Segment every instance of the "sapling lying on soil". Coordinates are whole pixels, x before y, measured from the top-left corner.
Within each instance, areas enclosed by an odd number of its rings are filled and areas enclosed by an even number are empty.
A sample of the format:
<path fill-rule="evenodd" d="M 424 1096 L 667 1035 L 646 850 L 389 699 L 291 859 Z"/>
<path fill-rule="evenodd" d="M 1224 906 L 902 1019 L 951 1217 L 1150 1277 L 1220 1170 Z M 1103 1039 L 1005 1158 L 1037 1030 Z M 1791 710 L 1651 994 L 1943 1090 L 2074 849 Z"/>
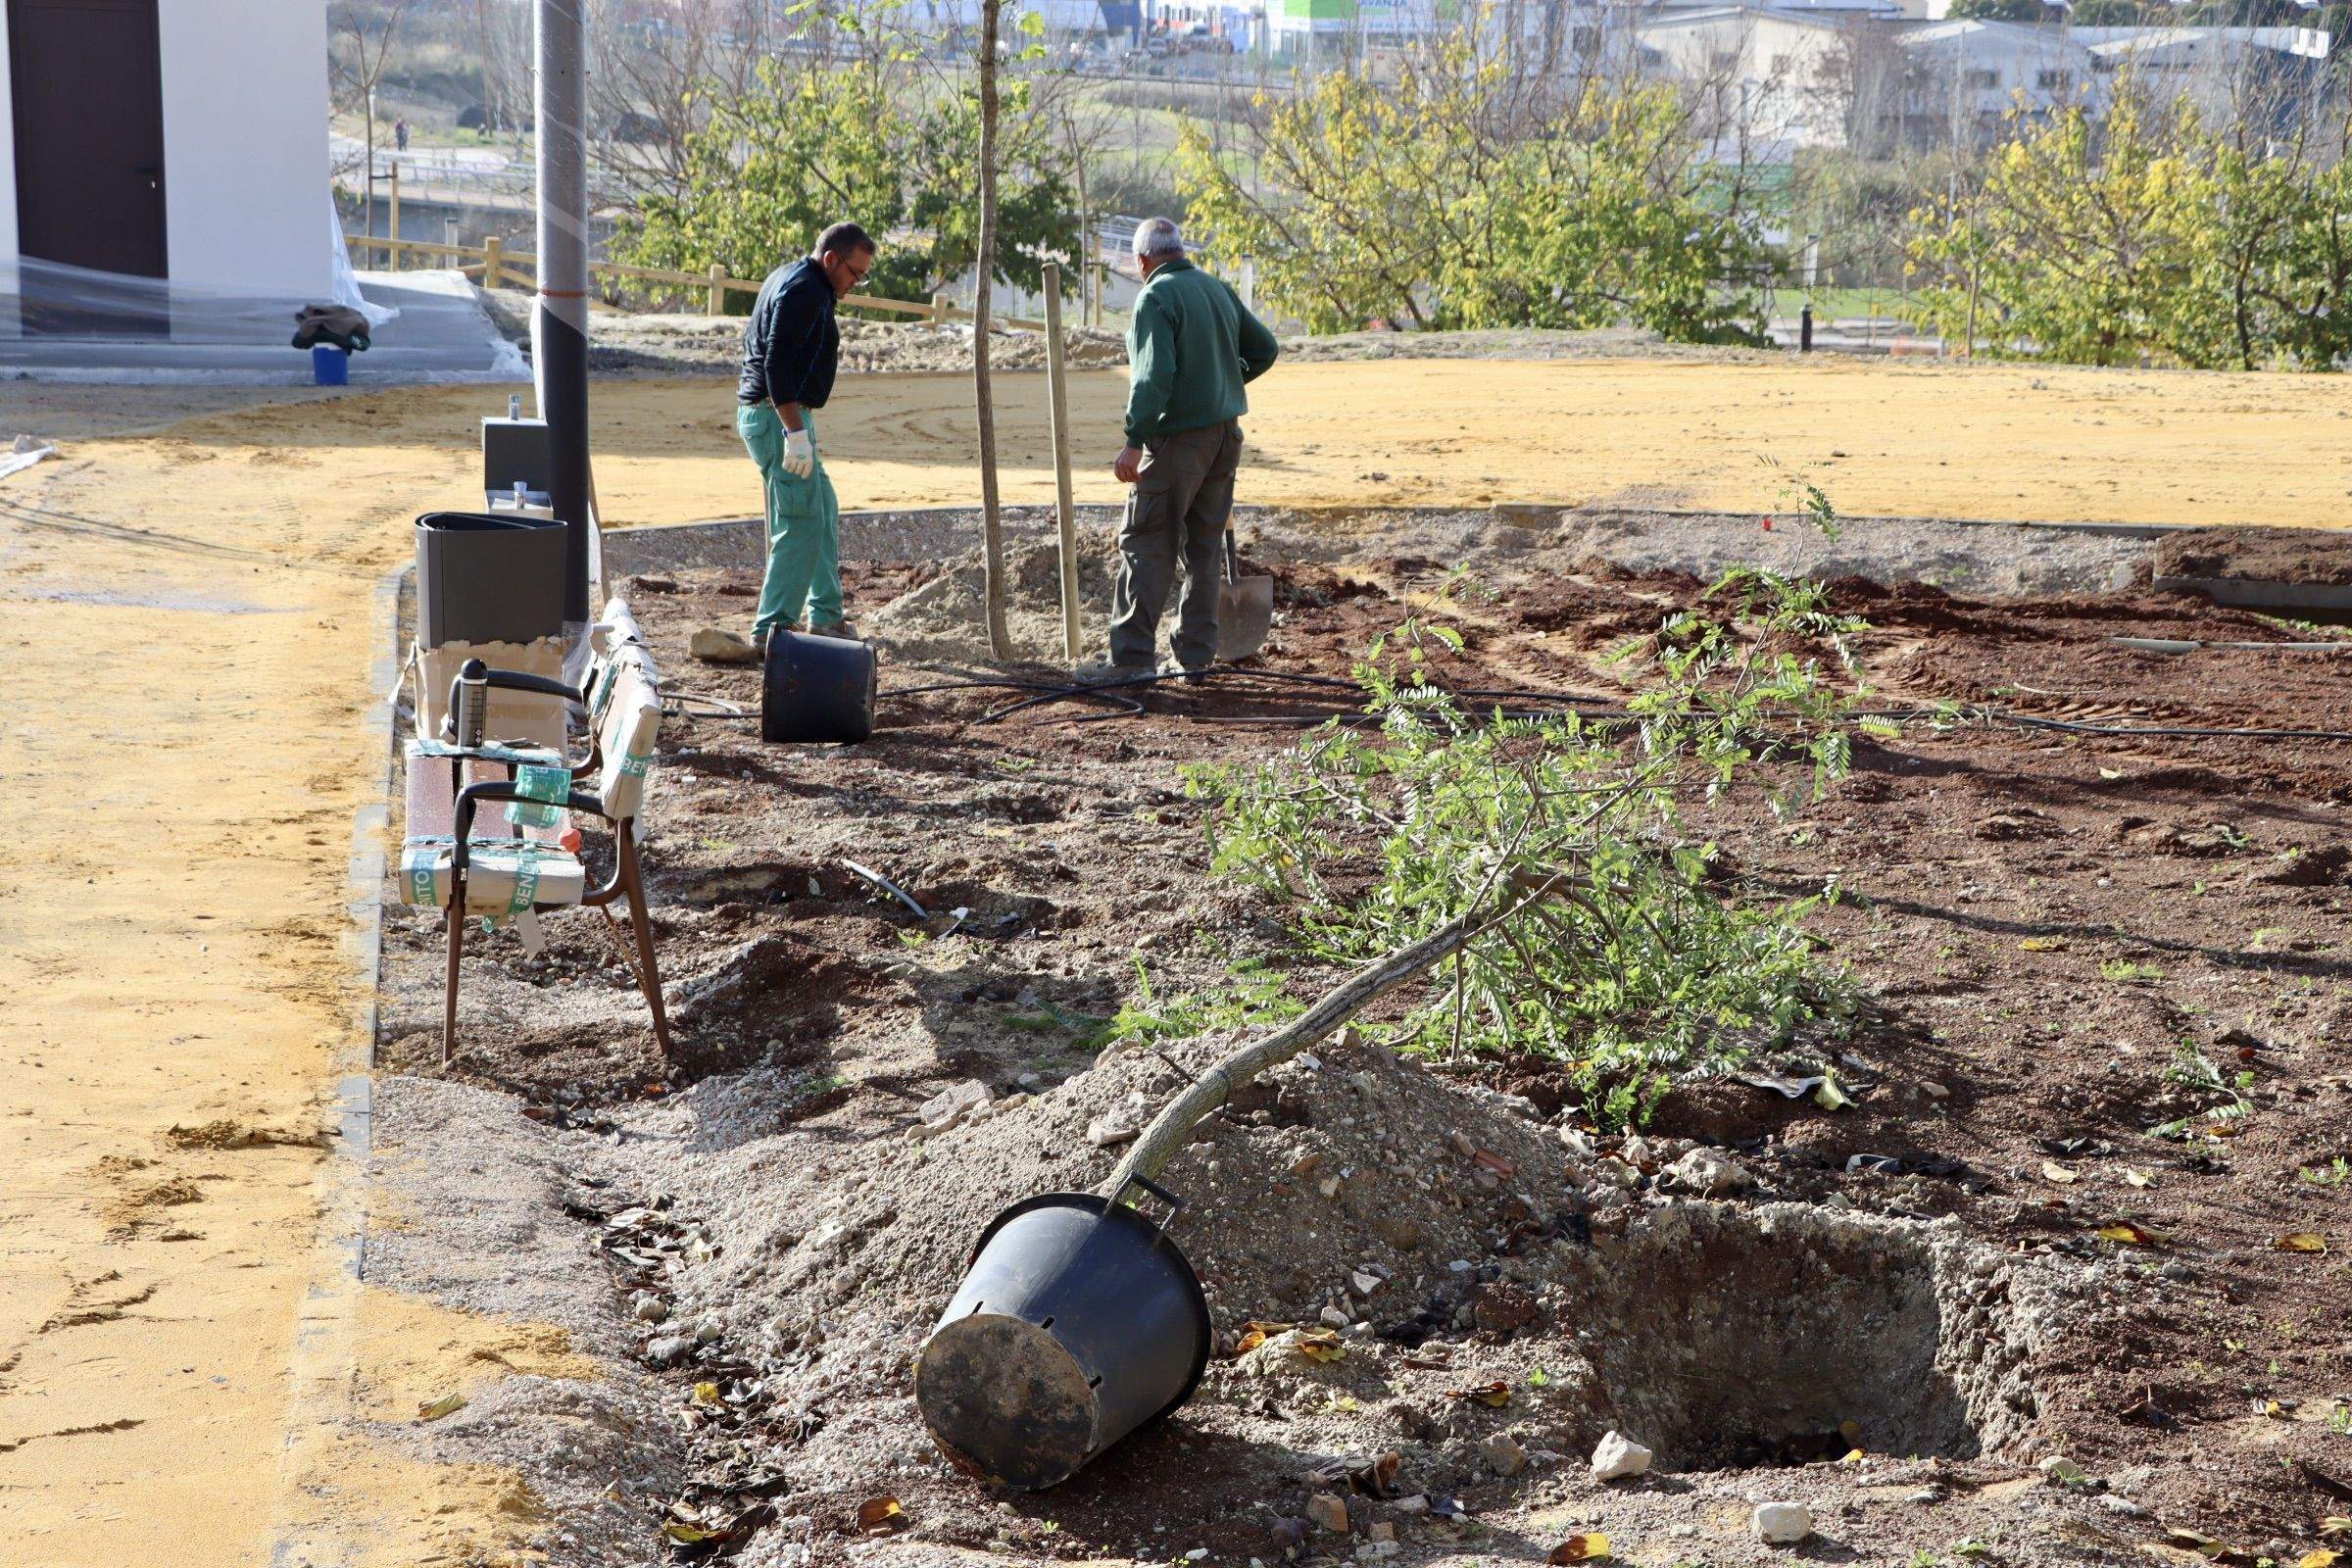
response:
<path fill-rule="evenodd" d="M 1854 729 L 1887 731 L 1866 713 L 1847 640 L 1865 623 L 1828 611 L 1820 585 L 1740 568 L 1614 657 L 1647 671 L 1647 684 L 1619 710 L 1549 717 L 1484 716 L 1431 678 L 1432 646 L 1460 651 L 1461 636 L 1444 625 L 1410 621 L 1377 643 L 1357 667 L 1370 723 L 1327 726 L 1272 761 L 1193 769 L 1188 787 L 1212 803 L 1213 869 L 1255 886 L 1284 906 L 1309 955 L 1353 964 L 1399 952 L 1493 902 L 1495 890 L 1563 884 L 1562 895 L 1527 903 L 1482 928 L 1446 960 L 1443 978 L 1395 1030 L 1399 1047 L 1455 1057 L 1529 1054 L 1565 1063 L 1601 1125 L 1637 1121 L 1671 1073 L 1724 1068 L 1760 1044 L 1787 1042 L 1801 1025 L 1842 1018 L 1851 1006 L 1848 983 L 1817 956 L 1800 922 L 1835 887 L 1806 898 L 1756 903 L 1726 895 L 1717 854 L 1686 827 L 1684 799 L 1756 787 L 1781 814 L 1794 811 L 1848 770 Z"/>

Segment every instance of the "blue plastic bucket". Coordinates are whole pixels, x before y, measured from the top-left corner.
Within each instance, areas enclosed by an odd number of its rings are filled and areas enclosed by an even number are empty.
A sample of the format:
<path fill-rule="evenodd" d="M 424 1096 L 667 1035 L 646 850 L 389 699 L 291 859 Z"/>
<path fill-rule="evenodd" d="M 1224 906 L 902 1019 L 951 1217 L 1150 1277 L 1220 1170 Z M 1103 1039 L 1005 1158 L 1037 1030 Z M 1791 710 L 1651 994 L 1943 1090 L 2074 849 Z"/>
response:
<path fill-rule="evenodd" d="M 311 351 L 315 384 L 321 386 L 344 386 L 349 384 L 349 352 L 343 349 L 328 345 L 316 345 Z"/>

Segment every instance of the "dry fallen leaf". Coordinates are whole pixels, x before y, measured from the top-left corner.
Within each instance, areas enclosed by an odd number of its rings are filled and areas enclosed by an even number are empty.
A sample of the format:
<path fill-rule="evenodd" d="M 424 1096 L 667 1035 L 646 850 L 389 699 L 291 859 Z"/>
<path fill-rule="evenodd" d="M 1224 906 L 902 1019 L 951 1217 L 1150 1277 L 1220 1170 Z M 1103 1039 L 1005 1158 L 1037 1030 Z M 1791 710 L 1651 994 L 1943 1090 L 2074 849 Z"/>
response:
<path fill-rule="evenodd" d="M 878 1534 L 894 1532 L 905 1527 L 907 1522 L 899 1499 L 894 1496 L 878 1496 L 862 1501 L 858 1506 L 857 1516 L 857 1529 L 859 1534 Z"/>
<path fill-rule="evenodd" d="M 698 1526 L 676 1521 L 668 1521 L 663 1524 L 662 1532 L 669 1540 L 680 1544 L 691 1545 L 707 1543 L 721 1537 L 725 1533 L 709 1531 Z"/>
<path fill-rule="evenodd" d="M 1511 1393 L 1510 1386 L 1502 1381 L 1495 1381 L 1488 1384 L 1467 1388 L 1445 1391 L 1446 1397 L 1456 1399 L 1473 1399 L 1494 1407 L 1501 1407 L 1508 1404 Z"/>
<path fill-rule="evenodd" d="M 1610 1556 L 1610 1543 L 1607 1534 L 1596 1532 L 1570 1536 L 1550 1551 L 1546 1559 L 1547 1564 L 1562 1565 L 1602 1559 Z"/>
<path fill-rule="evenodd" d="M 2048 1180 L 2063 1184 L 2072 1184 L 2080 1179 L 2080 1173 L 2055 1161 L 2046 1160 L 2041 1163 L 2041 1174 Z"/>
<path fill-rule="evenodd" d="M 2064 951 L 2069 947 L 2068 939 L 2063 937 L 2043 936 L 2024 938 L 2019 944 L 2020 950 L 2028 952 L 2047 952 Z"/>
<path fill-rule="evenodd" d="M 2185 1546 L 2211 1559 L 2218 1559 L 2235 1554 L 2234 1549 L 2224 1543 L 2195 1531 L 2178 1527 L 2167 1530 L 2166 1541 L 2176 1544 Z"/>
<path fill-rule="evenodd" d="M 2296 1568 L 2331 1568 L 2340 1560 L 2342 1553 L 2330 1548 L 2318 1548 L 2306 1553 L 2298 1559 Z"/>
<path fill-rule="evenodd" d="M 430 1401 L 421 1402 L 418 1407 L 418 1419 L 424 1421 L 437 1420 L 465 1407 L 468 1401 L 463 1394 L 451 1393 Z"/>
<path fill-rule="evenodd" d="M 2352 1537 L 2352 1516 L 2340 1515 L 2328 1515 L 2322 1518 L 2320 1522 L 2320 1533 L 2324 1536 L 2345 1536 Z"/>
<path fill-rule="evenodd" d="M 1264 1322 L 1252 1320 L 1242 1324 L 1235 1354 L 1245 1354 L 1264 1344 L 1269 1337 L 1285 1332 L 1293 1326 L 1289 1323 L 1277 1322 Z"/>
<path fill-rule="evenodd" d="M 1318 1363 L 1335 1362 L 1345 1356 L 1345 1347 L 1338 1333 L 1327 1328 L 1304 1331 L 1299 1334 L 1297 1343 L 1298 1353 Z"/>
<path fill-rule="evenodd" d="M 693 1387 L 693 1397 L 696 1402 L 708 1405 L 715 1405 L 721 1402 L 720 1386 L 714 1382 L 698 1382 Z"/>
<path fill-rule="evenodd" d="M 2121 1245 L 2145 1247 L 2157 1245 L 2153 1234 L 2133 1222 L 2125 1220 L 2111 1223 L 2099 1228 L 2095 1235 Z"/>
<path fill-rule="evenodd" d="M 2277 1239 L 2274 1245 L 2277 1250 L 2303 1253 L 2324 1253 L 2328 1250 L 2325 1236 L 2310 1231 L 2284 1234 Z"/>
<path fill-rule="evenodd" d="M 2147 1173 L 2126 1166 L 2123 1171 L 2124 1178 L 2128 1184 L 2135 1188 L 2145 1189 L 2153 1186 L 2153 1178 Z"/>

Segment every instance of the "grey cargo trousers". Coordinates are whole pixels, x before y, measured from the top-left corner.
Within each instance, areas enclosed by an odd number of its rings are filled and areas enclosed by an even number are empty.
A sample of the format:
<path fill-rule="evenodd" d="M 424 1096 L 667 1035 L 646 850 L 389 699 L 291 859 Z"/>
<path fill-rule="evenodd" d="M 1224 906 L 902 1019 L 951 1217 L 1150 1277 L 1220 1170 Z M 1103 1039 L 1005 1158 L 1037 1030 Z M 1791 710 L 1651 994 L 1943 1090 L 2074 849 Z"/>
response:
<path fill-rule="evenodd" d="M 1223 571 L 1222 540 L 1230 515 L 1244 432 L 1237 420 L 1222 424 L 1156 437 L 1146 443 L 1146 457 L 1128 503 L 1118 541 L 1122 558 L 1113 597 L 1108 648 L 1114 664 L 1148 666 L 1156 663 L 1156 631 L 1181 557 L 1186 581 L 1171 648 L 1179 664 L 1200 668 L 1215 662 L 1217 648 L 1217 606 Z"/>

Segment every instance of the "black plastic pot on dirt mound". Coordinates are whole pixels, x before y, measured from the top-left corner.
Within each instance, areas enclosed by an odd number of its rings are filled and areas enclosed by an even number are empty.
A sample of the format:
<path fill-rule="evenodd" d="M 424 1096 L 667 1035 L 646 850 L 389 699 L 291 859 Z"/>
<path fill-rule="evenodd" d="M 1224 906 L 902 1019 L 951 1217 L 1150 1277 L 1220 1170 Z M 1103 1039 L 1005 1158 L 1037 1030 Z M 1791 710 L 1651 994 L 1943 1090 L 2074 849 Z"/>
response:
<path fill-rule="evenodd" d="M 915 1370 L 916 1399 L 934 1439 L 957 1468 L 990 1485 L 1033 1492 L 1057 1485 L 1127 1435 L 1180 1407 L 1191 1396 L 1205 1368 L 1211 1338 L 1208 1308 L 1193 1268 L 1163 1229 L 1122 1204 L 1093 1194 L 1047 1194 L 1020 1201 L 999 1214 L 982 1235 L 962 1284 L 920 1351 Z M 1138 1182 L 1177 1209 L 1182 1204 L 1152 1184 Z"/>
<path fill-rule="evenodd" d="M 803 634 L 777 627 L 769 636 L 764 662 L 761 723 L 762 740 L 772 743 L 854 743 L 865 741 L 871 733 L 878 679 L 878 662 L 872 647 L 858 640 Z"/>

